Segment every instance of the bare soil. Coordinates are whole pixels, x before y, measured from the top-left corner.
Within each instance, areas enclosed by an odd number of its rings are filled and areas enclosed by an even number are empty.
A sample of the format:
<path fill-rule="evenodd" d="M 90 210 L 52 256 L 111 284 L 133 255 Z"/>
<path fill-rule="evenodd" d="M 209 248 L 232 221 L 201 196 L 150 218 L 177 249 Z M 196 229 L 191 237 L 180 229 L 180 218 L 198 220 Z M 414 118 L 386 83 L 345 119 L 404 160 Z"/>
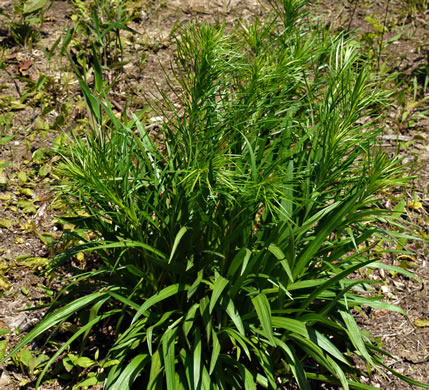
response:
<path fill-rule="evenodd" d="M 57 286 L 52 284 L 53 275 L 43 274 L 43 262 L 56 250 L 52 246 L 67 227 L 57 222 L 57 216 L 65 212 L 64 206 L 57 202 L 51 191 L 58 178 L 51 171 L 59 157 L 50 151 L 60 135 L 78 127 L 86 114 L 83 99 L 66 57 L 55 51 L 49 62 L 42 49 L 49 50 L 73 23 L 72 17 L 77 12 L 70 1 L 55 1 L 45 16 L 38 40 L 31 45 L 18 45 L 11 37 L 10 20 L 0 14 L 0 138 L 13 135 L 13 139 L 0 145 L 0 165 L 8 162 L 8 167 L 0 168 L 0 327 L 11 331 L 5 338 L 14 346 L 19 335 L 27 331 L 41 318 L 43 311 L 21 311 L 27 307 L 48 302 L 55 293 Z M 429 263 L 428 250 L 429 198 L 429 120 L 422 114 L 429 109 L 428 91 L 424 91 L 425 73 L 429 76 L 429 10 L 411 15 L 406 1 L 350 1 L 321 0 L 314 5 L 313 14 L 337 31 L 354 31 L 374 58 L 392 74 L 398 71 L 399 77 L 389 84 L 395 94 L 402 90 L 402 95 L 386 114 L 385 149 L 399 149 L 414 170 L 416 178 L 410 187 L 392 194 L 384 199 L 387 206 L 407 194 L 407 213 L 410 222 L 416 224 L 415 232 L 424 241 L 408 243 L 410 258 L 386 257 L 381 260 L 389 264 L 408 267 L 421 281 L 380 270 L 372 272 L 368 277 L 383 281 L 379 289 L 388 302 L 398 305 L 407 313 L 406 317 L 396 313 L 374 310 L 356 314 L 360 325 L 371 332 L 393 357 L 385 359 L 390 367 L 403 374 L 427 383 L 429 376 L 429 326 L 423 320 L 429 321 Z M 131 11 L 136 18 L 128 25 L 139 34 L 125 34 L 123 73 L 110 95 L 118 114 L 125 109 L 137 112 L 147 106 L 146 99 L 159 97 L 155 84 L 166 86 L 162 67 L 168 67 L 173 54 L 173 31 L 189 21 L 224 22 L 230 26 L 242 20 L 264 15 L 267 11 L 266 5 L 256 0 L 154 0 L 137 2 Z M 4 365 L 0 380 L 0 389 L 33 389 L 34 379 L 14 364 Z M 381 389 L 414 389 L 389 374 L 374 373 L 370 384 Z M 0 11 L 12 17 L 17 0 L 0 0 Z M 67 385 L 53 381 L 43 389 L 67 389 Z M 377 22 L 389 28 L 383 33 L 377 32 Z M 400 33 L 400 38 L 386 46 L 389 41 Z M 43 76 L 47 76 L 41 87 L 36 86 Z M 126 107 L 125 101 L 131 101 L 133 105 Z M 415 106 L 406 106 L 415 101 Z"/>

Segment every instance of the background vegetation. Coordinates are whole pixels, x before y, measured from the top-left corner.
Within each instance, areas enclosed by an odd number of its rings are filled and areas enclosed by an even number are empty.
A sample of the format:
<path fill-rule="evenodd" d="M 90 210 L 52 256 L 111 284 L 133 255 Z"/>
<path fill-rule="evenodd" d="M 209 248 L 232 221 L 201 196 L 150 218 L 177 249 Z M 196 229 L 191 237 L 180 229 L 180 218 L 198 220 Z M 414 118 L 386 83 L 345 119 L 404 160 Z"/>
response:
<path fill-rule="evenodd" d="M 114 91 L 124 73 L 122 34 L 136 32 L 126 25 L 133 16 L 124 4 L 76 4 L 75 24 L 44 53 L 48 61 L 57 49 L 74 71 L 89 116 L 67 137 L 62 133 L 55 141 L 55 148 L 32 156 L 36 165 L 55 153 L 56 201 L 68 207 L 60 222 L 73 228 L 56 243 L 45 274 L 49 281 L 62 274 L 61 286 L 56 287 L 46 315 L 7 355 L 31 377 L 38 374 L 37 386 L 43 378 L 56 376 L 79 387 L 102 385 L 106 388 L 124 389 L 132 386 L 154 388 L 287 388 L 296 384 L 306 390 L 314 380 L 355 388 L 373 388 L 361 380 L 374 370 L 386 369 L 408 383 L 419 385 L 386 365 L 380 342 L 358 326 L 353 314 L 367 307 L 405 313 L 399 308 L 383 302 L 373 280 L 365 279 L 365 270 L 377 268 L 413 277 L 408 270 L 379 262 L 385 254 L 410 256 L 403 246 L 410 238 L 401 203 L 394 209 L 385 207 L 381 196 L 406 185 L 408 171 L 401 156 L 387 154 L 379 145 L 385 135 L 381 119 L 391 100 L 384 87 L 397 79 L 396 73 L 381 81 L 373 67 L 380 69 L 386 22 L 380 22 L 381 30 L 359 43 L 346 33 L 334 33 L 312 19 L 305 1 L 272 2 L 270 14 L 232 27 L 221 24 L 192 23 L 174 31 L 174 59 L 156 100 L 150 99 L 144 110 L 130 110 L 116 101 Z M 46 116 L 54 103 L 60 113 L 52 126 L 64 126 L 71 103 L 42 100 L 51 79 L 41 74 L 17 104 L 36 98 Z M 35 24 L 42 23 L 47 3 L 25 10 L 20 24 L 27 27 L 24 40 L 10 33 L 16 44 L 29 45 L 38 40 Z M 43 334 L 50 348 L 40 355 L 25 347 Z M 20 172 L 16 177 L 25 191 L 28 178 Z M 402 120 L 410 120 L 413 107 L 404 112 Z M 48 244 L 55 243 L 51 236 L 38 234 Z M 34 256 L 24 260 L 43 265 Z M 5 133 L 4 144 L 14 139 Z M 361 50 L 367 44 L 374 53 Z M 422 208 L 415 197 L 413 207 Z M 414 100 L 421 93 L 417 84 Z"/>

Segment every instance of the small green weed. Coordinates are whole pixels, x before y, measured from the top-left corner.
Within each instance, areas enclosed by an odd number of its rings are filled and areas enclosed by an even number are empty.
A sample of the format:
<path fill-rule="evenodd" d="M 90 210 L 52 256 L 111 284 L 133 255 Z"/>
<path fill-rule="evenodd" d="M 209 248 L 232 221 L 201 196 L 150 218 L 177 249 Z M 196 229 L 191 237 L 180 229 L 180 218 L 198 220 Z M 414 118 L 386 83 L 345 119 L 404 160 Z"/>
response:
<path fill-rule="evenodd" d="M 410 16 L 414 19 L 418 16 L 428 11 L 429 5 L 429 1 L 427 0 L 406 0 L 404 4 Z"/>
<path fill-rule="evenodd" d="M 91 62 L 91 58 L 94 53 L 100 58 L 102 66 L 113 68 L 121 66 L 123 50 L 122 51 L 121 31 L 124 30 L 137 33 L 127 26 L 128 18 L 126 7 L 126 2 L 122 0 L 99 0 L 89 3 L 78 0 L 73 1 L 75 13 L 72 17 L 74 23 L 73 32 L 70 36 L 70 43 L 74 48 L 74 55 L 75 61 L 85 72 Z"/>
<path fill-rule="evenodd" d="M 13 360 L 12 358 L 13 363 L 17 366 L 31 378 L 40 373 L 40 369 L 44 366 L 49 359 L 50 358 L 46 355 L 34 352 L 24 347 L 18 354 L 14 355 Z"/>
<path fill-rule="evenodd" d="M 14 13 L 13 17 L 7 15 L 3 13 L 10 21 L 10 31 L 11 37 L 15 43 L 20 46 L 27 46 L 32 47 L 34 43 L 40 39 L 40 29 L 43 25 L 45 12 L 52 6 L 53 1 L 43 0 L 23 0 L 16 3 L 14 7 Z"/>

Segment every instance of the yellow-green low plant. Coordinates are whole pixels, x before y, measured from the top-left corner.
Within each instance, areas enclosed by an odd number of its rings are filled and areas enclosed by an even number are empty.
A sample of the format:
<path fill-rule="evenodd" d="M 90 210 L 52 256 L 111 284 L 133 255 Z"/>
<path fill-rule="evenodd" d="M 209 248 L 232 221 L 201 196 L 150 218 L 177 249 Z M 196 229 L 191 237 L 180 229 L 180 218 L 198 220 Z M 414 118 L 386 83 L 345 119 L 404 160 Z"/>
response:
<path fill-rule="evenodd" d="M 307 390 L 312 379 L 337 384 L 345 388 L 374 389 L 360 381 L 361 376 L 384 367 L 409 383 L 419 385 L 383 364 L 384 353 L 376 342 L 358 327 L 351 311 L 364 305 L 378 309 L 403 310 L 361 292 L 370 290 L 374 281 L 359 280 L 350 274 L 377 261 L 370 249 L 384 240 L 394 240 L 396 235 L 383 228 L 389 220 L 400 224 L 399 218 L 380 206 L 376 194 L 407 182 L 399 158 L 390 158 L 377 147 L 377 118 L 386 101 L 359 55 L 357 43 L 340 36 L 331 36 L 305 16 L 305 1 L 285 0 L 274 3 L 273 17 L 226 33 L 221 26 L 190 25 L 178 36 L 175 66 L 169 80 L 175 94 L 174 103 L 166 95 L 156 106 L 166 121 L 161 125 L 162 141 L 154 141 L 137 116 L 119 121 L 112 112 L 104 92 L 100 65 L 95 61 L 95 91 L 79 78 L 94 124 L 85 139 L 76 137 L 63 154 L 61 173 L 65 178 L 59 192 L 80 215 L 66 220 L 85 232 L 96 232 L 98 237 L 57 256 L 51 267 L 57 267 L 78 252 L 96 252 L 99 263 L 96 270 L 78 273 L 63 289 L 43 320 L 17 345 L 12 355 L 42 334 L 72 319 L 80 328 L 54 353 L 41 375 L 68 349 L 81 341 L 82 356 L 89 347 L 88 336 L 112 332 L 104 340 L 99 359 L 104 359 L 96 378 L 107 389 L 228 389 L 287 388 L 292 382 Z M 365 361 L 368 372 L 356 367 L 355 357 Z"/>

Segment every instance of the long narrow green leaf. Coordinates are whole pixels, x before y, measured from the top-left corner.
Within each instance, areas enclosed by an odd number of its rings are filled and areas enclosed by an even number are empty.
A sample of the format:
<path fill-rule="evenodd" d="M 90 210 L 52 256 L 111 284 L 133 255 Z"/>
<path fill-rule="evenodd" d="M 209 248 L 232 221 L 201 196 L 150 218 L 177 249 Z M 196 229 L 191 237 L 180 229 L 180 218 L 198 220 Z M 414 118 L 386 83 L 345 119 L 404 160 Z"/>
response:
<path fill-rule="evenodd" d="M 162 317 L 153 325 L 147 328 L 146 333 L 147 342 L 149 353 L 152 357 L 152 339 L 153 331 L 156 327 L 161 326 L 166 324 L 168 319 L 170 318 L 172 314 L 176 313 L 178 311 L 168 311 L 170 312 L 163 313 Z"/>
<path fill-rule="evenodd" d="M 78 81 L 83 93 L 86 102 L 89 110 L 94 116 L 97 124 L 99 125 L 102 123 L 102 119 L 101 102 L 93 95 L 85 82 L 79 77 L 78 76 Z"/>
<path fill-rule="evenodd" d="M 405 316 L 407 315 L 405 311 L 403 309 L 398 306 L 381 301 L 377 298 L 373 299 L 362 296 L 353 296 L 352 300 L 354 304 L 358 304 L 363 306 L 367 306 L 380 310 L 384 310 L 397 312 Z"/>
<path fill-rule="evenodd" d="M 321 227 L 316 236 L 310 243 L 302 254 L 298 256 L 296 264 L 294 268 L 293 273 L 294 278 L 298 277 L 301 274 L 311 258 L 316 254 L 322 244 L 332 232 L 342 223 L 344 217 L 354 209 L 355 205 L 358 195 L 354 195 L 343 204 L 338 210 L 334 212 L 332 216 L 327 216 L 328 220 L 326 221 L 321 221 Z"/>
<path fill-rule="evenodd" d="M 340 310 L 341 317 L 342 317 L 347 328 L 350 339 L 355 347 L 368 363 L 375 367 L 376 366 L 372 358 L 369 354 L 361 335 L 361 333 L 352 315 L 348 311 Z"/>
<path fill-rule="evenodd" d="M 134 316 L 131 325 L 143 314 L 151 307 L 156 304 L 178 293 L 179 292 L 184 291 L 188 288 L 184 285 L 180 284 L 175 284 L 164 288 L 159 292 L 148 299 L 147 299 L 143 305 L 142 304 Z"/>
<path fill-rule="evenodd" d="M 214 385 L 210 375 L 205 366 L 203 366 L 202 377 L 201 381 L 202 385 L 202 390 L 213 390 L 214 388 L 216 389 L 215 385 Z"/>
<path fill-rule="evenodd" d="M 162 338 L 162 344 L 163 358 L 165 370 L 166 382 L 166 390 L 176 390 L 175 367 L 175 344 L 176 340 L 177 328 L 171 329 L 169 328 L 164 334 Z"/>
<path fill-rule="evenodd" d="M 272 316 L 271 319 L 272 326 L 275 328 L 281 328 L 298 334 L 308 338 L 308 331 L 306 327 L 305 323 L 302 322 L 296 319 L 282 317 Z"/>
<path fill-rule="evenodd" d="M 254 180 L 256 183 L 258 173 L 256 165 L 255 153 L 254 152 L 251 144 L 247 138 L 243 133 L 242 136 L 244 138 L 248 151 L 250 159 L 251 170 L 252 180 Z"/>
<path fill-rule="evenodd" d="M 294 350 L 289 347 L 286 343 L 279 339 L 275 337 L 276 345 L 280 347 L 286 354 L 286 359 L 290 367 L 295 379 L 301 390 L 310 390 L 310 386 L 307 378 L 306 373 L 301 363 Z"/>
<path fill-rule="evenodd" d="M 218 300 L 224 289 L 225 289 L 229 282 L 228 280 L 219 275 L 217 275 L 217 277 L 214 283 L 213 288 L 212 296 L 211 297 L 209 307 L 209 313 L 211 314 Z"/>
<path fill-rule="evenodd" d="M 217 361 L 221 350 L 221 346 L 215 330 L 212 330 L 212 352 L 210 361 L 209 374 L 210 375 L 212 374 L 216 366 Z"/>
<path fill-rule="evenodd" d="M 388 264 L 384 264 L 379 262 L 375 262 L 372 264 L 368 265 L 368 268 L 380 269 L 385 269 L 393 273 L 397 273 L 402 274 L 410 278 L 414 279 L 420 283 L 422 283 L 422 281 L 418 276 L 413 273 L 406 270 L 400 267 L 392 266 Z"/>
<path fill-rule="evenodd" d="M 102 71 L 95 46 L 93 45 L 92 49 L 93 53 L 94 72 L 95 82 L 95 89 L 97 94 L 101 94 L 103 90 L 104 85 Z"/>
<path fill-rule="evenodd" d="M 128 240 L 124 240 L 119 242 L 110 242 L 99 244 L 95 243 L 88 248 L 88 250 L 97 251 L 106 249 L 125 248 L 141 248 L 146 250 L 156 255 L 162 259 L 167 260 L 165 254 L 149 245 L 136 241 Z"/>
<path fill-rule="evenodd" d="M 379 357 L 375 356 L 374 355 L 374 359 L 381 365 L 395 376 L 399 378 L 405 382 L 411 385 L 427 389 L 429 389 L 429 384 L 420 382 L 406 376 L 394 370 L 383 362 Z"/>
<path fill-rule="evenodd" d="M 71 343 L 90 330 L 91 330 L 94 325 L 118 312 L 119 311 L 111 311 L 95 318 L 83 326 L 70 337 L 56 352 L 49 360 L 46 364 L 41 373 L 40 373 L 36 382 L 36 388 L 38 388 L 44 377 L 48 371 L 51 367 L 52 363 L 69 347 Z"/>
<path fill-rule="evenodd" d="M 135 357 L 132 360 L 125 368 L 121 373 L 115 382 L 110 386 L 105 388 L 107 390 L 130 390 L 135 380 L 144 368 L 151 360 L 149 354 L 140 354 Z"/>
<path fill-rule="evenodd" d="M 200 303 L 195 303 L 194 305 L 190 307 L 186 315 L 185 319 L 183 323 L 183 330 L 185 337 L 188 336 L 189 333 L 195 324 L 196 319 L 197 315 L 197 311 L 200 307 Z"/>
<path fill-rule="evenodd" d="M 321 333 L 310 328 L 309 330 L 310 339 L 316 344 L 320 347 L 338 360 L 345 364 L 345 365 L 350 366 L 350 361 L 347 360 L 342 352 L 325 336 Z"/>
<path fill-rule="evenodd" d="M 194 295 L 201 283 L 203 279 L 203 274 L 204 274 L 203 270 L 201 270 L 197 273 L 197 277 L 195 280 L 189 288 L 189 289 L 187 292 L 187 298 L 188 300 Z"/>
<path fill-rule="evenodd" d="M 234 346 L 238 343 L 246 355 L 249 360 L 251 360 L 252 355 L 246 343 L 251 344 L 250 340 L 243 336 L 234 329 L 230 328 L 226 328 L 221 331 L 224 332 L 230 337 L 230 339 Z"/>
<path fill-rule="evenodd" d="M 257 356 L 264 375 L 263 378 L 258 377 L 258 375 L 262 375 L 259 372 L 256 379 L 258 383 L 264 383 L 266 379 L 267 384 L 265 386 L 267 389 L 270 385 L 271 388 L 276 388 L 277 386 L 275 375 L 275 370 L 273 366 L 269 356 L 262 350 L 257 351 Z M 262 380 L 263 382 L 259 382 Z"/>
<path fill-rule="evenodd" d="M 73 31 L 71 27 L 68 27 L 61 46 L 60 53 L 61 56 L 64 56 L 65 53 L 69 44 L 70 44 L 72 37 L 72 31 Z"/>
<path fill-rule="evenodd" d="M 257 389 L 255 377 L 254 377 L 249 369 L 244 365 L 240 364 L 239 367 L 239 368 L 244 374 L 244 386 L 243 388 L 247 390 L 255 390 Z"/>
<path fill-rule="evenodd" d="M 331 278 L 327 280 L 321 285 L 314 290 L 302 305 L 301 308 L 304 310 L 313 302 L 315 298 L 325 290 L 326 290 L 331 286 L 337 283 L 356 270 L 366 266 L 368 264 L 372 263 L 375 259 L 372 259 L 356 264 L 348 268 L 342 272 Z"/>
<path fill-rule="evenodd" d="M 311 373 L 307 373 L 307 376 L 309 379 L 316 380 L 326 383 L 330 383 L 340 385 L 340 381 L 336 380 L 335 378 L 326 376 L 327 375 Z M 363 384 L 349 380 L 348 383 L 350 388 L 354 389 L 363 390 L 375 390 L 379 389 L 379 388 L 368 385 Z"/>
<path fill-rule="evenodd" d="M 162 388 L 164 384 L 160 386 L 159 384 L 161 381 L 162 376 L 164 368 L 162 364 L 161 355 L 160 351 L 161 345 L 160 348 L 155 351 L 151 358 L 151 366 L 149 376 L 149 382 L 147 386 L 147 390 L 155 390 L 161 387 Z"/>
<path fill-rule="evenodd" d="M 321 348 L 315 343 L 309 339 L 300 336 L 296 334 L 292 334 L 290 336 L 297 340 L 297 344 L 301 343 L 300 348 L 302 349 L 317 362 L 318 362 L 332 373 L 340 382 L 344 389 L 344 390 L 348 390 L 349 388 L 347 379 L 343 370 L 329 355 L 325 354 Z"/>
<path fill-rule="evenodd" d="M 280 261 L 280 263 L 285 271 L 291 282 L 295 282 L 294 281 L 291 269 L 289 265 L 289 260 L 285 260 L 286 257 L 279 247 L 272 243 L 268 246 L 268 250 Z"/>
<path fill-rule="evenodd" d="M 329 341 L 329 339 L 319 332 L 307 327 L 304 323 L 294 319 L 272 316 L 272 323 L 274 328 L 278 327 L 292 332 L 297 334 L 310 340 L 337 359 L 347 365 L 350 365 L 350 363 L 338 349 L 334 344 Z"/>
<path fill-rule="evenodd" d="M 226 277 L 231 280 L 237 271 L 240 267 L 241 264 L 242 269 L 241 273 L 242 275 L 247 264 L 252 252 L 249 249 L 245 248 L 241 248 L 234 257 L 230 264 Z"/>
<path fill-rule="evenodd" d="M 171 262 L 173 258 L 179 244 L 182 238 L 187 231 L 188 230 L 186 227 L 182 227 L 177 234 L 174 241 L 173 245 L 168 262 L 169 263 Z"/>
<path fill-rule="evenodd" d="M 50 314 L 25 336 L 18 344 L 1 362 L 3 362 L 15 354 L 26 345 L 45 332 L 59 323 L 65 320 L 72 315 L 86 307 L 94 304 L 100 301 L 108 299 L 109 296 L 107 292 L 99 293 L 101 292 L 94 292 L 92 294 L 79 298 L 60 309 Z"/>
<path fill-rule="evenodd" d="M 255 308 L 257 315 L 262 327 L 263 331 L 270 343 L 274 346 L 275 344 L 273 333 L 271 310 L 269 302 L 265 294 L 261 293 L 252 298 L 252 302 Z"/>
<path fill-rule="evenodd" d="M 201 334 L 198 328 L 196 328 L 195 331 L 194 335 L 193 356 L 193 365 L 192 363 L 193 371 L 193 388 L 197 389 L 201 386 L 200 382 L 201 376 L 202 358 L 201 354 L 202 348 Z"/>
<path fill-rule="evenodd" d="M 232 299 L 228 297 L 227 309 L 226 307 L 226 312 L 236 327 L 239 333 L 243 336 L 245 335 L 245 331 L 242 319 L 234 304 Z"/>
<path fill-rule="evenodd" d="M 113 291 L 107 291 L 108 294 L 112 297 L 130 307 L 134 309 L 134 310 L 138 310 L 140 306 L 141 305 L 139 305 L 133 301 Z"/>

